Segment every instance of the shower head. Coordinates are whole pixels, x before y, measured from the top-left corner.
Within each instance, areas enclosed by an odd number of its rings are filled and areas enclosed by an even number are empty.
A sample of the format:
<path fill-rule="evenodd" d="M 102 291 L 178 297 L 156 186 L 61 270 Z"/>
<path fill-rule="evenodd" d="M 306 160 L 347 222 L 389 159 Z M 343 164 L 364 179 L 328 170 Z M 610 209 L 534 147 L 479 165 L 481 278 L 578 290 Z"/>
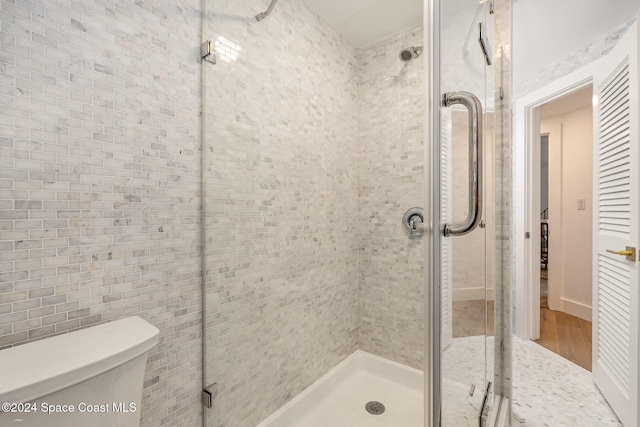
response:
<path fill-rule="evenodd" d="M 423 47 L 417 46 L 413 46 L 402 49 L 399 54 L 399 57 L 401 61 L 406 63 L 410 62 L 421 55 L 423 51 Z"/>

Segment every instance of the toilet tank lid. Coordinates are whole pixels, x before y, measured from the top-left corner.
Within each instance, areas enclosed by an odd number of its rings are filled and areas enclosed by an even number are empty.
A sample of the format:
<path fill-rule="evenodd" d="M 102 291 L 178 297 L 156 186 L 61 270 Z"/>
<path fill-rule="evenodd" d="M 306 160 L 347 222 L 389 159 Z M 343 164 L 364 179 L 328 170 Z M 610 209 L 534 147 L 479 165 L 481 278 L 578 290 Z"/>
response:
<path fill-rule="evenodd" d="M 0 402 L 24 402 L 48 395 L 107 371 L 149 351 L 158 341 L 159 330 L 141 318 L 134 316 L 80 330 L 9 348 L 0 351 L 1 380 L 0 385 Z"/>

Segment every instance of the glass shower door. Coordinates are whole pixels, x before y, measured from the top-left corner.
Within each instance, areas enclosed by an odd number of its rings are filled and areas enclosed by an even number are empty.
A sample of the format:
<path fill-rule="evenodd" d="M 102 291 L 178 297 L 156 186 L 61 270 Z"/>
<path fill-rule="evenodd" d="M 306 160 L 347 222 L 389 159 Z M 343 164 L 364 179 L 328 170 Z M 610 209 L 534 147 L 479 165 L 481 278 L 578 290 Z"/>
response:
<path fill-rule="evenodd" d="M 494 239 L 492 207 L 493 203 L 493 164 L 492 159 L 493 123 L 493 78 L 491 40 L 493 33 L 491 6 L 489 1 L 462 0 L 454 2 L 441 2 L 440 30 L 440 187 L 441 225 L 440 229 L 441 337 L 441 426 L 468 426 L 485 425 L 492 399 L 493 373 L 493 291 Z"/>

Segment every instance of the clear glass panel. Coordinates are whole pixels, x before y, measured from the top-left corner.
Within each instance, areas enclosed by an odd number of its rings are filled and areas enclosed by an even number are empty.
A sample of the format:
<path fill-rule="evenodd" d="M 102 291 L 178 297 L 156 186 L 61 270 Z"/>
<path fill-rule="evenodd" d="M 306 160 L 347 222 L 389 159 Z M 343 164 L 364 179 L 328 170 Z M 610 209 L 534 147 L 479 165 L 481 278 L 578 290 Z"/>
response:
<path fill-rule="evenodd" d="M 477 426 L 488 384 L 493 381 L 493 308 L 493 292 L 495 256 L 494 244 L 495 238 L 493 209 L 494 199 L 493 125 L 494 121 L 493 94 L 493 67 L 489 66 L 479 40 L 481 25 L 487 51 L 492 57 L 493 22 L 488 3 L 475 0 L 462 0 L 453 2 L 443 1 L 441 5 L 441 93 L 468 91 L 478 98 L 482 105 L 482 115 L 479 119 L 482 124 L 483 147 L 482 160 L 482 188 L 481 192 L 482 220 L 479 227 L 464 236 L 443 237 L 441 242 L 442 312 L 442 426 Z M 468 109 L 459 104 L 441 109 L 441 175 L 442 219 L 445 223 L 461 223 L 466 218 L 470 207 L 469 197 L 470 167 L 469 150 L 470 114 Z"/>
<path fill-rule="evenodd" d="M 424 356 L 424 246 L 422 240 L 406 236 L 399 221 L 408 208 L 425 206 L 423 190 L 431 177 L 423 175 L 424 38 L 420 24 L 356 48 L 304 0 L 280 1 L 270 16 L 259 22 L 254 18 L 269 2 L 259 0 L 206 2 L 204 34 L 217 51 L 217 64 L 203 63 L 203 168 L 205 321 L 205 385 L 218 384 L 213 411 L 205 411 L 206 426 L 255 426 L 358 349 L 421 370 Z M 493 32 L 488 3 L 472 0 L 442 1 L 441 91 L 472 91 L 482 101 L 484 137 L 483 226 L 466 236 L 443 238 L 441 272 L 446 290 L 443 295 L 443 426 L 476 425 L 487 383 L 492 380 L 492 303 L 495 243 L 493 177 L 493 70 L 487 66 L 478 41 L 478 24 L 483 21 L 489 40 Z M 442 124 L 443 215 L 449 223 L 466 218 L 468 202 L 468 112 L 463 108 L 444 108 Z M 402 413 L 421 419 L 419 402 Z M 408 55 L 406 63 L 400 60 L 402 50 Z M 290 426 L 305 426 L 296 418 Z M 363 411 L 365 400 L 355 410 Z"/>
<path fill-rule="evenodd" d="M 424 241 L 406 236 L 400 222 L 404 212 L 411 207 L 424 207 L 423 142 L 424 97 L 423 36 L 420 13 L 416 24 L 356 48 L 304 0 L 279 1 L 270 16 L 259 22 L 253 17 L 270 3 L 262 0 L 207 0 L 204 33 L 218 52 L 217 64 L 204 63 L 204 134 L 203 155 L 205 326 L 205 386 L 218 383 L 212 411 L 205 410 L 206 426 L 254 427 L 359 349 L 406 366 L 404 378 L 416 378 L 399 398 L 385 386 L 387 418 L 399 412 L 392 399 L 400 403 L 402 419 L 396 425 L 422 427 L 423 398 L 420 387 L 424 342 L 423 277 Z M 351 401 L 358 416 L 366 415 L 365 404 L 380 397 L 376 392 Z M 279 425 L 298 427 L 339 423 L 312 424 L 297 418 Z M 403 63 L 398 56 L 404 48 L 412 59 Z M 323 410 L 325 419 L 344 407 Z"/>
<path fill-rule="evenodd" d="M 512 256 L 511 235 L 512 213 L 511 193 L 512 183 L 511 156 L 512 148 L 511 125 L 512 102 L 510 45 L 511 41 L 511 0 L 492 0 L 493 12 L 494 41 L 491 43 L 494 51 L 493 71 L 489 86 L 493 82 L 493 89 L 489 93 L 493 93 L 494 135 L 491 148 L 493 161 L 493 195 L 493 203 L 489 214 L 492 218 L 491 226 L 493 235 L 489 243 L 494 261 L 488 264 L 493 273 L 494 303 L 494 319 L 493 362 L 494 394 L 493 412 L 504 414 L 507 424 L 512 400 L 511 387 L 512 370 L 511 353 L 512 308 L 511 295 L 511 274 Z"/>

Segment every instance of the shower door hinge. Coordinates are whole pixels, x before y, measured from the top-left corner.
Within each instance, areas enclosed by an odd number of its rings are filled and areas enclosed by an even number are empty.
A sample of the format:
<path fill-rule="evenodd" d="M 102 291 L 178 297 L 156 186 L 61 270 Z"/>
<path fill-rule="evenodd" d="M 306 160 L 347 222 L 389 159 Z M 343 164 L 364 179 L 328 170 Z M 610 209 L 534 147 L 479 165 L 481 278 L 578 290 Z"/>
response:
<path fill-rule="evenodd" d="M 205 60 L 214 64 L 218 63 L 217 62 L 217 53 L 215 50 L 213 42 L 207 40 L 201 44 L 200 51 L 201 55 L 201 59 Z"/>
<path fill-rule="evenodd" d="M 203 389 L 202 396 L 202 401 L 204 407 L 209 408 L 209 409 L 213 407 L 213 401 L 217 396 L 218 388 L 217 383 L 214 383 L 209 386 Z"/>
<path fill-rule="evenodd" d="M 480 45 L 483 55 L 484 55 L 487 66 L 492 66 L 492 52 L 488 37 L 484 30 L 483 22 L 479 22 L 479 35 L 478 41 Z"/>
<path fill-rule="evenodd" d="M 487 426 L 487 422 L 489 414 L 492 401 L 492 382 L 488 382 L 481 408 L 479 416 L 479 427 L 483 427 Z"/>

